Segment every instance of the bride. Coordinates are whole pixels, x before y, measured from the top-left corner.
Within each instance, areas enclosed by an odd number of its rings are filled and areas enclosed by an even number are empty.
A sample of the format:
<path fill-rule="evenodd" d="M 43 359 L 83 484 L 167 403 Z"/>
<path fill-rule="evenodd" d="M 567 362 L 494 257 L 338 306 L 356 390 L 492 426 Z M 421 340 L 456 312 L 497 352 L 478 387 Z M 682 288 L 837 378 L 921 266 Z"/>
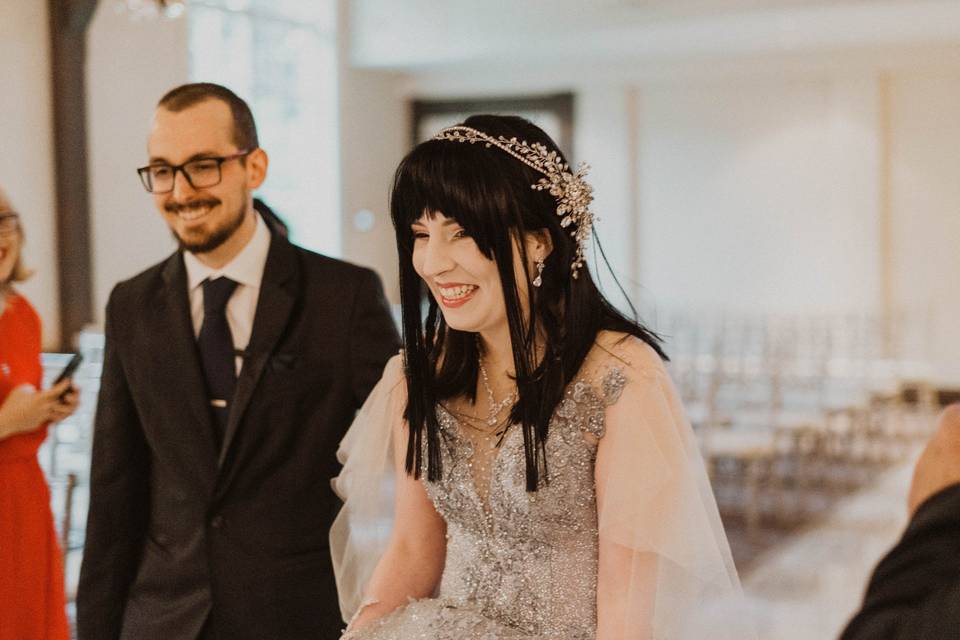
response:
<path fill-rule="evenodd" d="M 700 455 L 668 374 L 657 336 L 616 310 L 597 289 L 584 258 L 593 220 L 584 166 L 572 171 L 555 144 L 541 129 L 518 117 L 474 116 L 414 148 L 397 169 L 391 204 L 399 252 L 405 351 L 391 362 L 341 445 L 342 474 L 333 481 L 345 504 L 330 534 L 342 607 L 349 640 L 478 639 L 554 640 L 718 638 L 742 640 L 753 636 L 729 611 L 739 592 L 738 580 Z M 424 320 L 420 309 L 424 291 L 429 302 Z"/>

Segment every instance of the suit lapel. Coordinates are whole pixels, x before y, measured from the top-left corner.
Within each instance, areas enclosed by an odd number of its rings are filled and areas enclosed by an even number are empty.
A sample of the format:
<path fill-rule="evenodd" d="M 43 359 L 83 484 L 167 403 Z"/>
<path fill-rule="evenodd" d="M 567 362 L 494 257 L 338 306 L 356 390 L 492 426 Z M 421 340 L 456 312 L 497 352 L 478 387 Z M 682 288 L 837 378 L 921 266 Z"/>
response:
<path fill-rule="evenodd" d="M 243 416 L 247 409 L 265 366 L 284 331 L 296 302 L 299 289 L 299 267 L 295 248 L 284 239 L 272 234 L 270 248 L 265 266 L 250 339 L 242 369 L 238 380 L 219 458 L 219 466 L 222 468 Z"/>
<path fill-rule="evenodd" d="M 154 317 L 159 324 L 151 334 L 160 340 L 153 351 L 161 358 L 168 373 L 165 380 L 167 393 L 184 407 L 185 417 L 182 424 L 193 433 L 193 441 L 200 443 L 198 448 L 191 447 L 191 451 L 199 454 L 202 467 L 209 470 L 216 459 L 216 448 L 211 415 L 207 401 L 206 384 L 203 376 L 194 334 L 189 305 L 186 271 L 181 254 L 177 253 L 170 257 L 161 272 L 165 286 L 158 294 Z"/>

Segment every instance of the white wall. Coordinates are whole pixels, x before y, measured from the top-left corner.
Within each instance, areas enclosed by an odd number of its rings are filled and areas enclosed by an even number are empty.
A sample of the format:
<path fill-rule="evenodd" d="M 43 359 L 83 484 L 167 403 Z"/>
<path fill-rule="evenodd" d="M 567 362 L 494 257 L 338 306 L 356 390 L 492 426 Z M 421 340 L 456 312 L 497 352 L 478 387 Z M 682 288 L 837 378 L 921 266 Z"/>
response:
<path fill-rule="evenodd" d="M 960 381 L 960 250 L 960 95 L 960 72 L 895 77 L 890 84 L 891 187 L 893 300 L 896 307 L 908 313 L 911 348 L 928 355 L 934 362 L 936 371 L 945 379 Z"/>
<path fill-rule="evenodd" d="M 637 245 L 641 258 L 640 279 L 656 303 L 674 309 L 687 308 L 764 314 L 843 313 L 878 310 L 879 288 L 875 194 L 878 180 L 873 140 L 876 134 L 876 89 L 873 83 L 826 78 L 821 80 L 743 81 L 643 88 L 641 103 L 640 228 Z"/>
<path fill-rule="evenodd" d="M 53 347 L 59 343 L 57 271 L 55 223 L 55 194 L 48 30 L 47 2 L 0 2 L 0 121 L 0 183 L 21 215 L 27 235 L 27 244 L 24 251 L 25 262 L 37 272 L 21 289 L 37 309 L 44 324 L 44 346 Z"/>
<path fill-rule="evenodd" d="M 382 279 L 389 301 L 399 304 L 398 266 L 394 235 L 389 208 L 389 193 L 395 169 L 408 149 L 410 119 L 406 99 L 407 78 L 401 73 L 357 68 L 352 61 L 351 54 L 353 37 L 351 3 L 346 0 L 338 0 L 338 57 L 339 135 L 341 190 L 340 194 L 342 255 L 344 259 L 375 269 Z"/>
<path fill-rule="evenodd" d="M 389 194 L 394 171 L 408 148 L 409 117 L 402 93 L 403 76 L 382 72 L 344 69 L 341 73 L 340 94 L 340 127 L 342 234 L 343 259 L 374 268 L 381 277 L 388 297 L 392 303 L 399 303 L 398 267 L 394 233 L 389 210 Z M 372 228 L 355 225 L 360 211 L 373 214 Z"/>
<path fill-rule="evenodd" d="M 117 13 L 110 2 L 101 2 L 88 32 L 88 58 L 87 73 L 91 210 L 94 283 L 94 308 L 96 321 L 101 324 L 107 299 L 114 284 L 139 272 L 160 260 L 176 247 L 168 230 L 140 183 L 134 169 L 146 163 L 146 140 L 156 101 L 169 89 L 188 80 L 187 22 L 183 20 L 132 21 L 126 14 Z"/>
<path fill-rule="evenodd" d="M 580 85 L 575 100 L 576 121 L 574 135 L 575 164 L 585 160 L 591 167 L 586 179 L 594 187 L 594 201 L 591 207 L 597 217 L 594 233 L 599 241 L 619 283 L 634 301 L 641 299 L 642 291 L 638 271 L 638 255 L 634 243 L 638 221 L 635 213 L 639 189 L 634 178 L 637 168 L 636 158 L 639 130 L 637 91 L 617 82 Z M 616 304 L 623 306 L 625 302 L 604 265 L 591 261 L 590 265 L 602 288 Z"/>

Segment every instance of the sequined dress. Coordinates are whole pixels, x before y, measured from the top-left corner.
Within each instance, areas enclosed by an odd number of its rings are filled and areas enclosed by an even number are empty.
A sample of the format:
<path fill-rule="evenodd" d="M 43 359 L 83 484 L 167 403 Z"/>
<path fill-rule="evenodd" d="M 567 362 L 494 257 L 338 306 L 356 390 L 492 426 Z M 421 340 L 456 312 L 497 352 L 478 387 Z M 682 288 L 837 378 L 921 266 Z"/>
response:
<path fill-rule="evenodd" d="M 662 360 L 650 346 L 633 337 L 614 333 L 600 335 L 551 418 L 546 445 L 544 483 L 537 492 L 526 492 L 523 432 L 514 425 L 501 440 L 456 413 L 458 407 L 437 406 L 441 435 L 442 476 L 437 482 L 422 480 L 425 495 L 446 525 L 445 564 L 434 597 L 409 601 L 384 616 L 345 633 L 344 640 L 750 640 L 756 637 L 696 439 Z M 384 480 L 397 474 L 396 455 L 407 440 L 402 417 L 407 395 L 402 363 L 399 356 L 390 362 L 337 452 L 344 466 L 334 485 L 345 504 L 329 534 L 342 614 L 348 621 L 368 604 L 393 599 L 408 587 L 401 563 L 377 581 L 371 579 L 388 550 L 394 517 L 392 491 L 384 491 Z"/>
<path fill-rule="evenodd" d="M 425 638 L 436 640 L 531 640 L 536 639 L 591 640 L 595 637 L 598 546 L 594 464 L 599 439 L 604 436 L 604 410 L 618 400 L 626 380 L 621 368 L 610 368 L 596 385 L 581 379 L 570 384 L 550 423 L 546 454 L 549 483 L 533 494 L 526 491 L 522 432 L 517 427 L 509 430 L 498 449 L 443 407 L 437 409 L 441 431 L 443 476 L 438 482 L 425 482 L 429 497 L 447 524 L 446 562 L 437 598 L 414 601 L 364 629 L 348 635 L 351 640 L 409 640 Z"/>

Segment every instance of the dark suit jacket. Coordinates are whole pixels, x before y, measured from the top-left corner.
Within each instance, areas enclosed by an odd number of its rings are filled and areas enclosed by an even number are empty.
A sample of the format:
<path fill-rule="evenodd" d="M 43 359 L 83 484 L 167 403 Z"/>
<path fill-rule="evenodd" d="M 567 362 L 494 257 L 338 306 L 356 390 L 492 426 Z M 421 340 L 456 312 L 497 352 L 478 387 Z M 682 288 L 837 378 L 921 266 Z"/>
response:
<path fill-rule="evenodd" d="M 398 350 L 398 338 L 377 276 L 372 271 L 305 251 L 274 234 L 267 259 L 251 337 L 238 382 L 222 448 L 218 450 L 190 317 L 185 266 L 180 253 L 113 289 L 106 313 L 106 349 L 92 452 L 90 503 L 78 598 L 78 628 L 80 640 L 194 640 L 209 616 L 209 628 L 219 640 L 316 639 L 337 638 L 342 627 L 328 546 L 328 531 L 339 506 L 329 480 L 339 472 L 334 453 L 355 413 L 381 375 L 385 362 Z"/>
<path fill-rule="evenodd" d="M 856 614 L 843 634 L 840 640 L 946 640 L 960 637 L 960 485 L 954 485 L 931 497 L 917 510 L 902 539 L 878 565 L 868 587 L 862 609 Z"/>

